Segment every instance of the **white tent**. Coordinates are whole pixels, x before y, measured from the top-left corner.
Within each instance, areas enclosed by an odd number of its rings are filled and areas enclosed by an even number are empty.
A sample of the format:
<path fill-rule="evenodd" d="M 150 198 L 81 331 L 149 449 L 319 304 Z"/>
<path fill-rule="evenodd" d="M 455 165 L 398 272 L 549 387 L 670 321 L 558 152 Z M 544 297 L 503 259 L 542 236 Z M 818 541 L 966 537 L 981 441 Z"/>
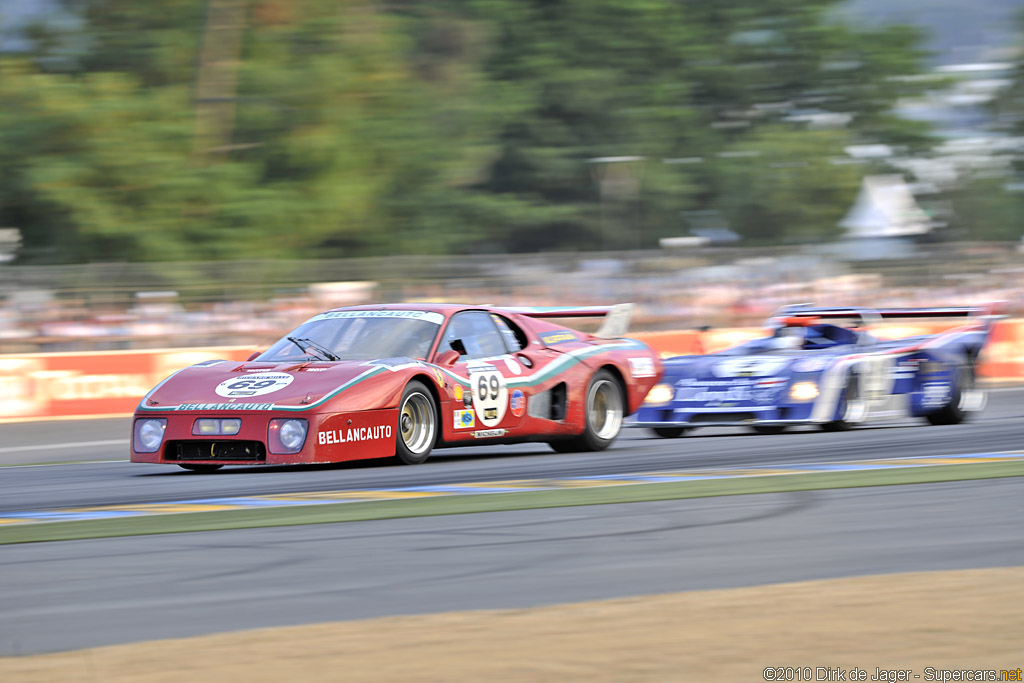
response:
<path fill-rule="evenodd" d="M 864 177 L 859 195 L 839 225 L 846 228 L 845 238 L 849 239 L 899 237 L 924 234 L 930 231 L 932 227 L 928 216 L 917 203 L 901 175 L 879 175 Z"/>

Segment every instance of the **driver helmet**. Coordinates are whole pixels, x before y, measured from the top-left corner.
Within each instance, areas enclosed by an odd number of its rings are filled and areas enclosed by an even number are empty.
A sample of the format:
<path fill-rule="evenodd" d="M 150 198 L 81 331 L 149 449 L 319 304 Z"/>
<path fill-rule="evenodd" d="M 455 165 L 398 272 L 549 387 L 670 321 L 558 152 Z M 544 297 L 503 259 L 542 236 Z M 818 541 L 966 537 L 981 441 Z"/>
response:
<path fill-rule="evenodd" d="M 804 340 L 804 328 L 800 327 L 779 327 L 773 336 L 772 345 L 773 349 L 784 350 L 797 349 L 802 347 Z"/>

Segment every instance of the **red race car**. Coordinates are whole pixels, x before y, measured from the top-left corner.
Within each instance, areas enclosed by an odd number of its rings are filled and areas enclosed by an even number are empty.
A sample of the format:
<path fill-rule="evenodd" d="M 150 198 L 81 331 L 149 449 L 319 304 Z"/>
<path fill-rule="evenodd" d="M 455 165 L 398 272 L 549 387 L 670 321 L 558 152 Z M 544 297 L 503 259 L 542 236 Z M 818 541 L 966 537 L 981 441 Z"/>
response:
<path fill-rule="evenodd" d="M 423 463 L 435 447 L 543 441 L 559 452 L 604 450 L 618 436 L 624 417 L 636 411 L 663 371 L 658 355 L 642 342 L 624 338 L 632 305 L 592 308 L 498 308 L 441 304 L 398 304 L 342 308 L 316 315 L 247 362 L 207 361 L 178 371 L 151 390 L 138 405 L 133 424 L 131 462 L 174 464 L 194 471 L 212 471 L 226 465 L 325 463 L 394 456 L 405 464 Z M 568 329 L 548 318 L 605 317 L 594 335 Z"/>

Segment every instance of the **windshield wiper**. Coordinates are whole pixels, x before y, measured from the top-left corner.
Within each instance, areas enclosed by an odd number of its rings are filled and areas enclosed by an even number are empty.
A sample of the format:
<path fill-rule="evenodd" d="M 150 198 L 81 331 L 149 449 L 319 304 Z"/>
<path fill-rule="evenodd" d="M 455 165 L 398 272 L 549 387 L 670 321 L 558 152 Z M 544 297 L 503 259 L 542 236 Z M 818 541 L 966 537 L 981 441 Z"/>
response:
<path fill-rule="evenodd" d="M 290 336 L 286 338 L 300 348 L 304 352 L 311 350 L 315 351 L 323 360 L 337 361 L 342 359 L 331 351 L 331 350 L 309 338 L 296 338 Z"/>

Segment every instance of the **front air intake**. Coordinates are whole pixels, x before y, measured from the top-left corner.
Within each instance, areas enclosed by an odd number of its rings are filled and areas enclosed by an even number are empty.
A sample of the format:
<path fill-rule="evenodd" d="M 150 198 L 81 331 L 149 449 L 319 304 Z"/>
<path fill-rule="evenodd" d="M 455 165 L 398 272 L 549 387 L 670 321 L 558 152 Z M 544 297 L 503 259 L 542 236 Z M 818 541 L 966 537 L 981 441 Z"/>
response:
<path fill-rule="evenodd" d="M 186 440 L 184 441 L 172 441 L 167 444 L 165 451 L 165 460 L 176 461 L 199 461 L 264 462 L 266 458 L 266 450 L 264 444 L 258 441 L 226 440 Z"/>

